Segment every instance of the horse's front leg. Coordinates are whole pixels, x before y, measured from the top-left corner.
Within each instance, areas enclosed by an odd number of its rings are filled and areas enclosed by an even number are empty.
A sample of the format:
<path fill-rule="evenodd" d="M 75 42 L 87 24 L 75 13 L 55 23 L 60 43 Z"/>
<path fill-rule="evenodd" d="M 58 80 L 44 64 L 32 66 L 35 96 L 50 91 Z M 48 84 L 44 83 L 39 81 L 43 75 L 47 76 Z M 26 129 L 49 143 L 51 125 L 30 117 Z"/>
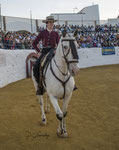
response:
<path fill-rule="evenodd" d="M 46 117 L 44 111 L 44 101 L 42 96 L 38 96 L 39 101 L 41 109 L 41 113 L 42 123 L 45 124 L 47 123 Z"/>
<path fill-rule="evenodd" d="M 62 131 L 64 131 L 63 128 L 63 113 L 60 108 L 58 102 L 58 101 L 51 93 L 49 96 L 52 104 L 55 110 L 57 118 L 58 119 L 60 123 L 58 128 L 57 131 L 58 135 L 62 137 L 62 136 L 64 132 Z"/>
<path fill-rule="evenodd" d="M 55 110 L 57 118 L 59 118 L 59 120 L 62 120 L 63 116 L 63 114 L 59 106 L 58 101 L 52 94 L 49 95 L 50 99 L 50 100 Z"/>
<path fill-rule="evenodd" d="M 64 116 L 62 120 L 60 120 L 59 126 L 57 130 L 57 132 L 58 136 L 63 137 L 63 138 L 68 137 L 66 129 L 65 119 Z"/>
<path fill-rule="evenodd" d="M 68 136 L 66 128 L 65 118 L 67 114 L 67 109 L 69 102 L 71 98 L 72 93 L 67 97 L 66 95 L 65 98 L 63 100 L 63 110 L 62 108 L 63 116 L 62 122 L 63 124 L 63 137 L 67 137 Z"/>

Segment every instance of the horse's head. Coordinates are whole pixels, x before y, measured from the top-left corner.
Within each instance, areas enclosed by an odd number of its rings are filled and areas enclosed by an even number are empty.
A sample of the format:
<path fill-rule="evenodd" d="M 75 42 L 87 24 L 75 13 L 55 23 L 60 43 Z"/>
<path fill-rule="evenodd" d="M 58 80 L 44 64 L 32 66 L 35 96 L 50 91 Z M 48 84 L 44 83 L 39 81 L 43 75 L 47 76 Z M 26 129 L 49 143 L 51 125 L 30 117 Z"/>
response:
<path fill-rule="evenodd" d="M 78 47 L 78 45 L 75 38 L 72 36 L 68 34 L 64 34 L 66 35 L 63 35 L 60 41 L 61 42 L 62 52 L 62 57 L 66 63 L 68 67 L 69 71 L 73 77 L 75 75 L 79 69 L 77 63 L 78 65 L 78 59 L 79 59 L 77 51 Z"/>

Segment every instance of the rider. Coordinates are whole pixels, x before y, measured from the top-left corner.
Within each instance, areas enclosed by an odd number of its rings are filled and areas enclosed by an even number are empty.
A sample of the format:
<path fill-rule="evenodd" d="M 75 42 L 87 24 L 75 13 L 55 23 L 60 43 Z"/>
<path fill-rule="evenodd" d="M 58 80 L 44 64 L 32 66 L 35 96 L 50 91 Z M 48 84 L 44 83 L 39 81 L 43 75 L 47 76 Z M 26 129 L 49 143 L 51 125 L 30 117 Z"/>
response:
<path fill-rule="evenodd" d="M 40 32 L 39 34 L 34 41 L 33 44 L 34 49 L 38 52 L 36 53 L 41 53 L 40 57 L 39 58 L 36 62 L 33 69 L 34 76 L 37 83 L 38 83 L 36 95 L 42 95 L 43 93 L 43 88 L 38 86 L 40 85 L 39 84 L 40 80 L 39 82 L 40 76 L 39 71 L 41 59 L 49 52 L 52 50 L 55 50 L 58 44 L 60 36 L 59 38 L 59 36 L 58 32 L 57 32 L 53 30 L 54 24 L 54 22 L 58 21 L 56 20 L 55 20 L 53 16 L 49 16 L 45 18 L 47 19 L 42 21 L 44 23 L 46 23 L 46 29 Z M 39 41 L 42 41 L 43 47 L 42 51 L 40 51 L 40 48 L 39 50 L 38 45 Z"/>
<path fill-rule="evenodd" d="M 39 34 L 34 41 L 33 44 L 34 49 L 38 52 L 36 53 L 40 53 L 41 52 L 41 54 L 39 58 L 36 62 L 33 69 L 34 76 L 38 86 L 37 85 L 37 90 L 36 95 L 43 95 L 44 90 L 42 86 L 42 83 L 39 84 L 40 81 L 41 83 L 40 78 L 40 63 L 42 58 L 49 52 L 53 50 L 56 50 L 56 48 L 58 45 L 59 40 L 60 38 L 58 32 L 57 32 L 53 30 L 54 24 L 54 22 L 58 21 L 56 20 L 55 20 L 53 16 L 49 16 L 45 18 L 47 19 L 42 21 L 44 23 L 46 23 L 46 29 L 40 32 Z M 42 41 L 43 47 L 42 52 L 40 50 L 37 45 L 39 45 L 37 44 L 41 41 Z M 74 90 L 78 89 L 76 88 L 78 87 L 74 86 Z"/>

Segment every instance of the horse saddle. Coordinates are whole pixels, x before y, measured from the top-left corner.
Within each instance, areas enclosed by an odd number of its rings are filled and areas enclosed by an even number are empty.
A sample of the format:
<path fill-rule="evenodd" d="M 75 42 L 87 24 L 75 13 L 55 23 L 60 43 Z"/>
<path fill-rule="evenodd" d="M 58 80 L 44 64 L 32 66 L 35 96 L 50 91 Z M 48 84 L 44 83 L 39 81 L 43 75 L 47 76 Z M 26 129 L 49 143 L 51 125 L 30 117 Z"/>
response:
<path fill-rule="evenodd" d="M 53 57 L 54 57 L 55 53 L 54 55 L 54 49 L 51 50 L 51 51 L 46 54 L 42 60 L 41 65 L 42 71 L 43 73 L 43 70 L 47 67 L 45 66 L 49 66 L 48 65 Z"/>
<path fill-rule="evenodd" d="M 40 69 L 41 80 L 39 80 L 43 82 L 41 83 L 46 83 L 44 81 L 46 72 L 49 64 L 51 60 L 54 56 L 55 55 L 54 52 L 55 49 L 51 49 L 53 50 L 49 50 L 51 51 L 49 52 L 45 55 L 41 61 L 41 71 Z"/>

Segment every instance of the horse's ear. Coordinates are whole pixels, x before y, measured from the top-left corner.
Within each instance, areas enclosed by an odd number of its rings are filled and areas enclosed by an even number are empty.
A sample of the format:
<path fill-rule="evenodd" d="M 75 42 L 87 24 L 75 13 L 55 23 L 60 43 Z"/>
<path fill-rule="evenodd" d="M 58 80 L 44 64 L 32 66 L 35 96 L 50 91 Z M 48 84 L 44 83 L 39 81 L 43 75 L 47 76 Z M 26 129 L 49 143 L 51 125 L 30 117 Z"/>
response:
<path fill-rule="evenodd" d="M 65 37 L 67 33 L 66 29 L 65 28 L 62 32 L 63 37 Z"/>
<path fill-rule="evenodd" d="M 78 30 L 76 29 L 73 34 L 74 37 L 76 38 L 78 35 Z"/>

